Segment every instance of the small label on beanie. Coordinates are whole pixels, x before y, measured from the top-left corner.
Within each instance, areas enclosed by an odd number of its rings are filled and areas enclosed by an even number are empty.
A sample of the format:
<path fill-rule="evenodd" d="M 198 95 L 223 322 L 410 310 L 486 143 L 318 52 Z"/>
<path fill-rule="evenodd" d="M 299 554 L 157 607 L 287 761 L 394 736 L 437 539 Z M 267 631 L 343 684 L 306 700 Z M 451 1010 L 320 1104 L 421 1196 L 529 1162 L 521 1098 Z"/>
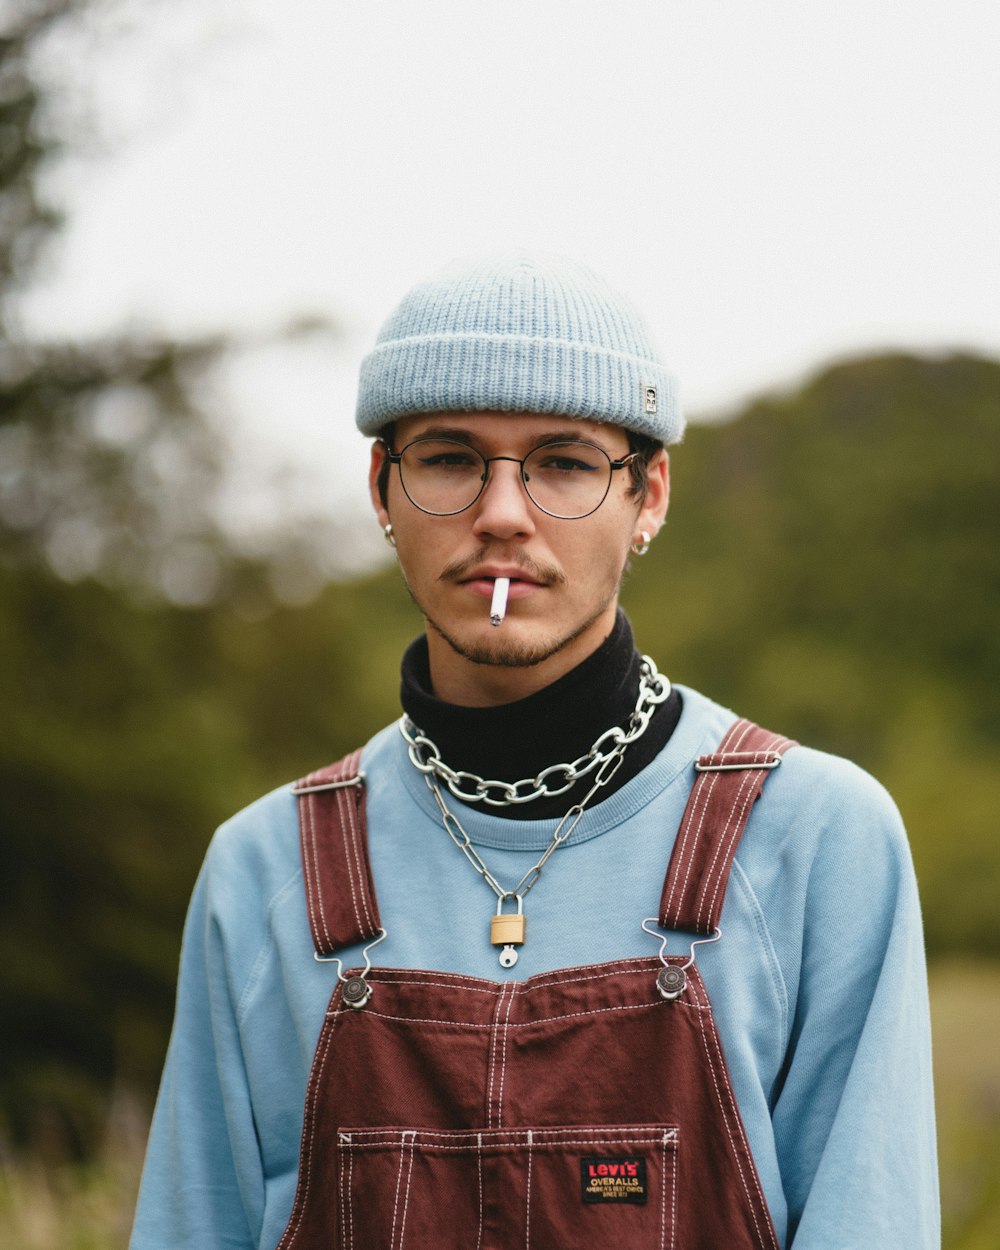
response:
<path fill-rule="evenodd" d="M 580 1159 L 582 1199 L 585 1203 L 620 1203 L 645 1204 L 647 1196 L 646 1160 L 640 1156 L 623 1156 L 619 1157 L 586 1157 Z"/>
<path fill-rule="evenodd" d="M 657 390 L 655 386 L 648 385 L 644 387 L 644 409 L 646 414 L 653 415 L 657 413 Z"/>

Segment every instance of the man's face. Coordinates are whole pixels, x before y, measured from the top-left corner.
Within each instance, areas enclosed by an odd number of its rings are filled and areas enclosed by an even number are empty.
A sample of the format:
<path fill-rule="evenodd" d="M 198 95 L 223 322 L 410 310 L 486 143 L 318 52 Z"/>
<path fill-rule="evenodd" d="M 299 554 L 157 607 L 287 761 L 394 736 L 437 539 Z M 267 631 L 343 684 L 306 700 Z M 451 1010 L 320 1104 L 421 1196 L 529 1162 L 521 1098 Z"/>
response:
<path fill-rule="evenodd" d="M 437 697 L 465 703 L 492 703 L 521 697 L 559 677 L 599 646 L 613 626 L 619 586 L 631 543 L 642 529 L 655 535 L 665 515 L 667 500 L 666 456 L 654 460 L 645 501 L 628 494 L 631 477 L 627 469 L 614 471 L 607 498 L 594 513 L 579 519 L 556 519 L 539 510 L 526 495 L 517 465 L 505 460 L 491 465 L 488 485 L 473 505 L 455 516 L 431 516 L 417 508 L 402 490 L 397 466 L 391 467 L 385 508 L 375 487 L 385 451 L 377 443 L 372 452 L 371 493 L 380 524 L 392 523 L 400 566 L 411 594 L 427 621 L 432 677 Z M 416 416 L 399 421 L 395 426 L 394 451 L 429 433 L 467 442 L 484 456 L 524 457 L 537 446 L 555 439 L 584 440 L 601 446 L 613 461 L 628 455 L 628 437 L 620 427 L 557 416 L 451 412 Z M 496 628 L 488 619 L 494 579 L 504 576 L 511 579 L 506 619 Z"/>

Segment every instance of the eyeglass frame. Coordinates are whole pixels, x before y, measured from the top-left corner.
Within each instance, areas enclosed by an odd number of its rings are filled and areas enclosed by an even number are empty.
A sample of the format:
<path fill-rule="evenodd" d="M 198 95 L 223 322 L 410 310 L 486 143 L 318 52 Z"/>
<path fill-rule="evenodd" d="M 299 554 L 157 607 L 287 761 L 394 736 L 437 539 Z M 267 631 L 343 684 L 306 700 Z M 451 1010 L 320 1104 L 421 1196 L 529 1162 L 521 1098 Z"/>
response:
<path fill-rule="evenodd" d="M 592 515 L 602 506 L 610 492 L 613 472 L 627 467 L 642 454 L 638 451 L 632 451 L 623 458 L 615 460 L 599 444 L 583 439 L 555 439 L 532 448 L 525 457 L 499 456 L 486 457 L 477 448 L 458 439 L 429 434 L 412 439 L 397 452 L 385 443 L 387 461 L 399 469 L 401 486 L 407 498 L 415 507 L 426 515 L 437 517 L 450 517 L 460 515 L 474 506 L 482 496 L 491 479 L 490 465 L 496 461 L 508 461 L 519 465 L 519 481 L 529 502 L 545 515 L 560 520 L 580 520 Z M 550 512 L 536 501 L 529 490 L 524 468 L 525 463 L 531 456 L 548 446 L 577 445 L 589 447 L 602 453 L 608 461 L 609 471 L 606 488 L 599 502 L 586 512 L 569 517 Z M 422 442 L 442 442 L 451 442 L 466 447 L 480 458 L 485 468 L 479 489 L 473 499 L 461 508 L 450 512 L 433 512 L 416 502 L 407 489 L 401 466 L 403 454 L 412 446 Z"/>

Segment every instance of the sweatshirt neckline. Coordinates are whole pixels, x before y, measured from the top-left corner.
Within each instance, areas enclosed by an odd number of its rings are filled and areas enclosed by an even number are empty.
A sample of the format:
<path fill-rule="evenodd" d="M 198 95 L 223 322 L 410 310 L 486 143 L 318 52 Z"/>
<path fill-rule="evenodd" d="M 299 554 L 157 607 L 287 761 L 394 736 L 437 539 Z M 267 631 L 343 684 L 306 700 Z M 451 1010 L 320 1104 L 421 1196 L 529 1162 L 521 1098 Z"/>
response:
<path fill-rule="evenodd" d="M 685 686 L 675 686 L 680 709 L 679 720 L 665 745 L 647 766 L 599 804 L 589 808 L 565 845 L 572 846 L 602 835 L 622 824 L 686 775 L 696 757 L 714 748 L 715 742 L 705 716 L 714 706 L 707 699 Z M 549 843 L 558 820 L 569 805 L 568 801 L 556 817 L 517 819 L 462 803 L 443 789 L 444 800 L 477 846 L 514 852 L 543 850 Z M 437 825 L 441 824 L 440 814 L 423 777 L 410 762 L 402 735 L 394 728 L 394 754 L 398 776 L 409 797 Z"/>

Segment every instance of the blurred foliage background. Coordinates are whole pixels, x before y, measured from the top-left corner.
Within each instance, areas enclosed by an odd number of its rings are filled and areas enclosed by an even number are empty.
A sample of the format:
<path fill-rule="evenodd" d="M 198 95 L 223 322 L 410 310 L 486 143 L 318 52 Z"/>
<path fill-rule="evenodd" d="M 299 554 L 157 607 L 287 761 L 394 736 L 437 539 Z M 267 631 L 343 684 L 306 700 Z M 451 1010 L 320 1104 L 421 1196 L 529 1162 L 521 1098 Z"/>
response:
<path fill-rule="evenodd" d="M 26 5 L 0 39 L 0 782 L 0 1247 L 124 1245 L 145 1125 L 167 1039 L 184 907 L 213 826 L 247 800 L 356 746 L 397 713 L 397 659 L 420 624 L 393 568 L 327 586 L 307 605 L 286 606 L 275 591 L 338 535 L 334 525 L 274 530 L 269 550 L 248 555 L 226 536 L 216 505 L 226 477 L 226 432 L 209 405 L 211 370 L 232 346 L 222 339 L 179 343 L 148 337 L 73 343 L 29 341 L 17 332 L 16 301 L 58 219 L 39 191 L 41 172 L 57 147 L 30 59 L 35 42 L 76 7 L 68 2 Z M 957 354 L 933 359 L 896 354 L 840 362 L 793 389 L 760 398 L 724 422 L 695 424 L 673 459 L 673 503 L 667 529 L 628 579 L 624 598 L 640 643 L 669 674 L 800 740 L 856 758 L 889 786 L 906 817 L 922 889 L 934 979 L 947 1246 L 971 1250 L 1000 1245 L 1000 1067 L 993 1044 L 1000 1026 L 1000 854 L 996 834 L 1000 729 L 1000 361 Z"/>

